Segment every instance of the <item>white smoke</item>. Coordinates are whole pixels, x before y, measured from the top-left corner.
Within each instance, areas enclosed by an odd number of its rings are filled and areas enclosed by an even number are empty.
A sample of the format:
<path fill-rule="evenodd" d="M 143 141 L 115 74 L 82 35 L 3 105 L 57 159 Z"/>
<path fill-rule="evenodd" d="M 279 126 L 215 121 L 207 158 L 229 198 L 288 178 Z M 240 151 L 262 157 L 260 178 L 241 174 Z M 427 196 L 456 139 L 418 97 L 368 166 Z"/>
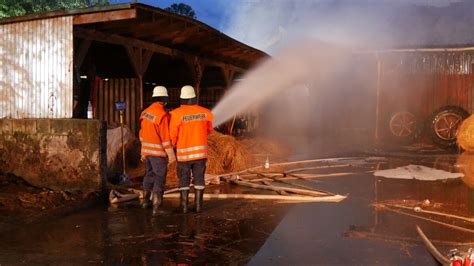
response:
<path fill-rule="evenodd" d="M 278 135 L 282 140 L 299 144 L 301 152 L 328 150 L 360 147 L 365 148 L 373 138 L 373 130 L 375 107 L 374 99 L 376 68 L 374 57 L 358 60 L 354 55 L 353 50 L 429 44 L 434 45 L 452 42 L 468 42 L 474 32 L 470 27 L 474 22 L 474 4 L 471 0 L 459 1 L 373 0 L 249 0 L 233 2 L 231 18 L 224 27 L 224 32 L 240 41 L 269 53 L 272 57 L 262 61 L 229 90 L 213 110 L 216 126 L 253 108 L 260 109 L 261 127 L 264 134 Z M 469 23 L 456 23 L 461 17 Z"/>
<path fill-rule="evenodd" d="M 443 43 L 459 39 L 458 44 L 467 38 L 463 33 L 470 30 L 454 22 L 459 20 L 459 11 L 466 10 L 465 19 L 470 19 L 472 12 L 467 12 L 466 7 L 451 5 L 462 1 L 456 0 L 292 0 L 248 0 L 246 1 L 233 1 L 229 6 L 227 13 L 229 20 L 222 27 L 224 32 L 234 38 L 271 54 L 303 36 L 306 38 L 311 37 L 324 41 L 345 45 L 402 45 L 423 44 L 429 42 Z M 446 37 L 440 36 L 439 31 L 443 32 Z M 469 5 L 470 1 L 465 0 L 464 4 Z M 458 33 L 453 37 L 453 30 Z"/>

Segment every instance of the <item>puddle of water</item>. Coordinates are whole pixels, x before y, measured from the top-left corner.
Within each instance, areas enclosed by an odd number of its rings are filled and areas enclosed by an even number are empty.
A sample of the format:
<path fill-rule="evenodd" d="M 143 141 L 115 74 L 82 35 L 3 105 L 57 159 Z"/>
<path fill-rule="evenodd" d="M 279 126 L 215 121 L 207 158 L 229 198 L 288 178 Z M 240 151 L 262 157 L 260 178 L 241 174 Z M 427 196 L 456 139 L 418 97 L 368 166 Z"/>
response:
<path fill-rule="evenodd" d="M 315 170 L 311 173 L 327 173 L 359 171 L 356 175 L 321 178 L 310 181 L 297 180 L 298 183 L 341 194 L 350 194 L 342 203 L 309 203 L 293 205 L 258 201 L 226 200 L 205 202 L 205 211 L 199 215 L 170 214 L 156 219 L 152 218 L 150 210 L 142 210 L 136 202 L 117 208 L 99 207 L 49 222 L 26 226 L 21 230 L 0 234 L 0 264 L 103 264 L 173 264 L 177 263 L 200 264 L 210 263 L 223 264 L 243 264 L 249 262 L 253 265 L 283 264 L 287 265 L 316 264 L 384 264 L 435 265 L 434 261 L 421 243 L 415 231 L 415 225 L 419 224 L 445 255 L 450 248 L 457 247 L 464 252 L 468 247 L 459 243 L 474 242 L 474 235 L 415 217 L 377 208 L 373 204 L 387 203 L 398 204 L 411 207 L 400 211 L 411 214 L 436 219 L 447 224 L 474 229 L 471 224 L 454 219 L 414 212 L 410 208 L 421 204 L 428 198 L 429 204 L 423 209 L 469 217 L 474 217 L 474 191 L 459 179 L 444 181 L 393 180 L 375 176 L 367 170 L 391 168 L 414 163 L 439 168 L 452 168 L 458 158 L 450 156 L 442 160 L 428 159 L 389 159 L 382 163 L 372 162 L 368 167 L 356 168 L 352 167 Z M 249 190 L 234 186 L 223 185 L 215 188 L 213 192 L 244 193 Z M 171 210 L 177 207 L 177 201 L 166 201 L 166 207 Z"/>
<path fill-rule="evenodd" d="M 474 190 L 463 183 L 460 179 L 437 181 L 397 180 L 378 177 L 364 173 L 358 175 L 321 178 L 317 184 L 313 181 L 298 181 L 299 183 L 342 194 L 350 193 L 348 199 L 339 204 L 303 204 L 293 208 L 276 228 L 259 251 L 250 262 L 250 265 L 274 264 L 281 265 L 304 265 L 310 264 L 327 265 L 331 264 L 394 265 L 437 265 L 424 246 L 416 232 L 415 226 L 419 225 L 444 255 L 452 248 L 457 248 L 462 251 L 467 251 L 468 247 L 474 247 L 474 233 L 469 233 L 417 217 L 419 216 L 474 231 L 474 224 L 457 219 L 436 215 L 414 212 L 413 207 L 420 206 L 424 209 L 438 212 L 463 216 L 469 218 L 474 217 Z M 377 165 L 379 169 L 388 169 L 415 163 L 452 171 L 456 156 L 446 156 L 441 158 L 395 159 L 388 159 L 386 163 Z M 374 204 L 389 203 L 407 206 L 407 209 L 396 209 L 400 213 L 374 207 Z M 315 173 L 348 172 L 351 168 L 331 169 L 311 171 Z M 368 169 L 360 169 L 361 173 Z"/>
<path fill-rule="evenodd" d="M 275 208 L 271 202 L 255 202 L 220 201 L 210 202 L 205 201 L 205 212 L 199 215 L 191 214 L 171 214 L 157 218 L 151 217 L 151 210 L 142 210 L 137 203 L 125 205 L 120 208 L 95 208 L 50 222 L 27 226 L 21 230 L 10 232 L 0 236 L 0 264 L 70 264 L 99 263 L 114 264 L 195 263 L 245 263 L 252 257 L 281 218 L 285 209 L 290 207 L 286 205 Z M 166 206 L 171 212 L 177 206 L 177 202 L 167 201 Z"/>

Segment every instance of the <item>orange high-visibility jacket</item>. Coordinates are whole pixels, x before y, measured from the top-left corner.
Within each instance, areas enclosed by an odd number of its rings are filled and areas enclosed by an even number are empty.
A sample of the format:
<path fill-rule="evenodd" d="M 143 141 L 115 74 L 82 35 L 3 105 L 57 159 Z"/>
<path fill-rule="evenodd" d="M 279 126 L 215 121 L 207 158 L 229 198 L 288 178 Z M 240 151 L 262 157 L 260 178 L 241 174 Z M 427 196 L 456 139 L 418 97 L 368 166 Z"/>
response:
<path fill-rule="evenodd" d="M 141 156 L 152 156 L 167 157 L 167 152 L 173 152 L 169 134 L 169 117 L 164 108 L 164 106 L 158 103 L 154 103 L 143 111 L 140 117 L 140 127 L 139 135 L 141 143 Z"/>
<path fill-rule="evenodd" d="M 170 112 L 170 132 L 171 140 L 176 149 L 176 156 L 178 162 L 190 161 L 207 158 L 208 154 L 207 138 L 213 129 L 212 123 L 213 117 L 212 113 L 207 109 L 198 105 L 182 105 L 182 106 Z"/>

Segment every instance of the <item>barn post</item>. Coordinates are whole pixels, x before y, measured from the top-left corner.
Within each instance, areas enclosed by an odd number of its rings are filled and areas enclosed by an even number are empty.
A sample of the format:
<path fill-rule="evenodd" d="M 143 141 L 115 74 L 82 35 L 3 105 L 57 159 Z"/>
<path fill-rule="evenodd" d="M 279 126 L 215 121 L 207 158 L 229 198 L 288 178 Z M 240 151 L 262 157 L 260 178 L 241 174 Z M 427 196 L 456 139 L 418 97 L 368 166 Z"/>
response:
<path fill-rule="evenodd" d="M 129 46 L 125 46 L 127 53 L 135 73 L 138 79 L 139 87 L 139 104 L 140 112 L 143 108 L 143 78 L 145 74 L 151 60 L 153 53 L 152 51 L 140 48 L 136 48 Z"/>
<path fill-rule="evenodd" d="M 191 71 L 194 82 L 193 86 L 194 86 L 196 93 L 197 98 L 197 102 L 199 103 L 200 95 L 201 89 L 200 91 L 200 86 L 202 78 L 204 66 L 199 57 L 195 56 L 190 58 L 189 57 L 185 60 L 189 67 Z"/>
<path fill-rule="evenodd" d="M 225 86 L 224 90 L 227 91 L 228 89 L 232 84 L 233 79 L 234 75 L 235 72 L 227 66 L 222 66 L 224 67 L 220 67 L 221 70 L 224 78 Z"/>

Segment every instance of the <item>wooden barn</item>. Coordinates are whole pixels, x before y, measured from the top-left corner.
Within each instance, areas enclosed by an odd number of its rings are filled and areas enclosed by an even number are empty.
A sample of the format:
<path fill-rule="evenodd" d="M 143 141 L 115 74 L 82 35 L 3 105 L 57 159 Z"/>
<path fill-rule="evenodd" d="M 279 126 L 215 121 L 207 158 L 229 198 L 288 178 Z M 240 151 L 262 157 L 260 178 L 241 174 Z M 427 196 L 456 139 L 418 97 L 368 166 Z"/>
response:
<path fill-rule="evenodd" d="M 113 109 L 115 101 L 126 102 L 126 107 L 124 123 L 136 134 L 138 133 L 138 118 L 142 109 L 150 103 L 152 90 L 155 85 L 163 85 L 168 88 L 172 107 L 177 106 L 180 87 L 191 84 L 196 88 L 200 104 L 212 108 L 237 76 L 241 75 L 266 54 L 235 40 L 196 20 L 138 3 L 132 3 L 74 10 L 67 10 L 0 19 L 0 172 L 20 176 L 35 186 L 66 190 L 98 191 L 104 189 L 107 166 L 107 127 L 116 126 L 119 121 L 119 113 Z M 92 106 L 94 119 L 85 119 L 89 102 Z"/>
<path fill-rule="evenodd" d="M 473 58 L 474 48 L 470 47 L 432 48 L 400 49 L 381 51 L 376 52 L 378 68 L 376 98 L 376 137 L 378 141 L 408 143 L 418 140 L 424 142 L 430 142 L 444 148 L 450 148 L 455 146 L 456 131 L 461 123 L 473 110 Z"/>
<path fill-rule="evenodd" d="M 345 77 L 339 85 L 322 96 L 320 112 L 330 120 L 323 122 L 325 131 L 322 135 L 331 135 L 340 137 L 339 143 L 346 141 L 348 146 L 362 146 L 374 143 L 380 147 L 394 148 L 414 144 L 418 146 L 432 145 L 446 149 L 456 148 L 456 132 L 462 121 L 474 111 L 473 99 L 474 81 L 473 70 L 474 48 L 470 46 L 434 48 L 410 48 L 383 50 L 357 51 L 348 61 L 349 69 L 346 73 L 342 73 Z M 341 101 L 342 94 L 346 100 Z"/>
<path fill-rule="evenodd" d="M 85 118 L 88 101 L 92 103 L 95 119 L 103 120 L 111 124 L 118 122 L 118 115 L 113 108 L 114 101 L 127 101 L 126 122 L 135 133 L 137 129 L 137 118 L 142 108 L 150 102 L 152 88 L 156 85 L 165 85 L 169 90 L 172 108 L 178 104 L 179 87 L 188 84 L 193 85 L 197 90 L 200 104 L 210 108 L 216 103 L 235 78 L 243 73 L 266 54 L 235 40 L 196 20 L 139 3 L 129 3 L 102 7 L 63 11 L 9 18 L 0 20 L 0 33 L 2 69 L 0 73 L 1 89 L 0 118 Z"/>

